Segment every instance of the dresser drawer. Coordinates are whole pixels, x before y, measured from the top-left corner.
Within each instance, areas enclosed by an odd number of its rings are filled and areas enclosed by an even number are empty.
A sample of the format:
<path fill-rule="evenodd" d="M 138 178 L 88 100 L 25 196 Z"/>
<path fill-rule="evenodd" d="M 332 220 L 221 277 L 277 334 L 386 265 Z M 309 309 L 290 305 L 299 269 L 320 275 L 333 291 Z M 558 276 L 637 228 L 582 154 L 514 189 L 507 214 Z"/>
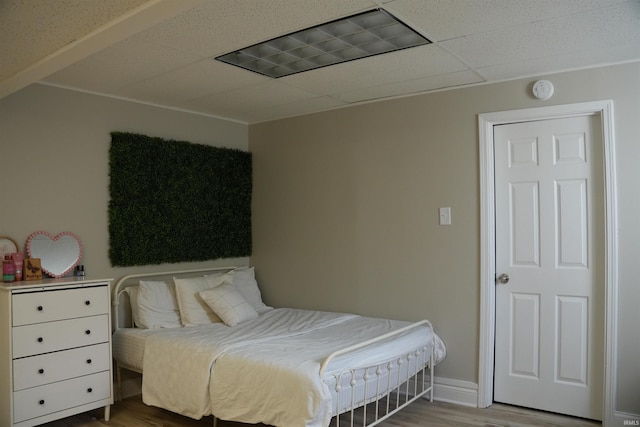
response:
<path fill-rule="evenodd" d="M 12 390 L 16 391 L 90 374 L 110 369 L 110 356 L 108 343 L 95 345 L 13 360 L 14 382 Z"/>
<path fill-rule="evenodd" d="M 14 393 L 14 422 L 17 423 L 73 407 L 111 398 L 110 372 L 107 371 L 73 379 L 19 391 Z"/>
<path fill-rule="evenodd" d="M 92 345 L 109 341 L 110 329 L 108 315 L 104 315 L 39 324 L 14 327 L 12 337 L 14 359 L 34 355 L 84 346 Z"/>
<path fill-rule="evenodd" d="M 109 313 L 109 286 L 104 286 L 73 288 L 23 293 L 16 293 L 12 295 L 12 318 L 13 326 L 17 326 L 75 318 Z"/>

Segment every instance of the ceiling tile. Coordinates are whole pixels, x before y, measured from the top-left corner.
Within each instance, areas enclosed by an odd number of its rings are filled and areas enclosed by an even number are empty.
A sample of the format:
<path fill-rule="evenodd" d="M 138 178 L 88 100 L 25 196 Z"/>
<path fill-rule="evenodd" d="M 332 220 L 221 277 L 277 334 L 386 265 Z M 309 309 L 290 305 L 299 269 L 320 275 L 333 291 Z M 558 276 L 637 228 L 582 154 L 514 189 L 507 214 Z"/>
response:
<path fill-rule="evenodd" d="M 634 46 L 630 45 L 601 49 L 586 50 L 541 58 L 534 58 L 512 63 L 495 65 L 484 67 L 476 68 L 475 71 L 489 81 L 496 81 L 543 74 L 552 68 L 558 72 L 579 69 L 588 67 L 595 62 L 601 64 L 611 64 L 621 62 L 637 61 L 640 56 L 640 44 Z"/>
<path fill-rule="evenodd" d="M 498 30 L 508 27 L 515 27 L 560 16 L 565 16 L 618 4 L 627 0 L 468 0 L 396 0 L 385 5 L 390 12 L 421 29 L 427 37 L 432 37 L 432 41 L 440 41 L 477 34 L 481 34 Z"/>
<path fill-rule="evenodd" d="M 480 83 L 485 80 L 476 73 L 468 70 L 459 72 L 443 74 L 435 76 L 403 81 L 365 88 L 359 89 L 334 95 L 346 102 L 352 103 L 383 98 L 410 94 L 424 92 L 436 89 L 450 88 L 469 84 Z"/>
<path fill-rule="evenodd" d="M 183 103 L 189 100 L 263 82 L 270 81 L 267 77 L 246 71 L 240 72 L 234 67 L 209 59 L 204 59 L 179 68 L 121 88 L 115 91 L 116 95 L 137 99 L 147 99 L 155 103 L 171 105 L 177 103 Z"/>
<path fill-rule="evenodd" d="M 268 121 L 277 119 L 305 114 L 331 109 L 342 106 L 349 105 L 332 97 L 316 97 L 318 98 L 307 99 L 300 101 L 296 101 L 276 106 L 249 111 L 243 114 L 243 120 L 253 123 Z"/>
<path fill-rule="evenodd" d="M 435 45 L 426 45 L 394 52 L 383 55 L 371 57 L 294 75 L 280 79 L 284 83 L 311 91 L 320 94 L 335 94 L 353 90 L 408 80 L 464 70 L 469 68 L 453 56 Z"/>
<path fill-rule="evenodd" d="M 463 58 L 473 67 L 484 67 L 521 61 L 588 50 L 640 43 L 640 2 L 634 1 L 619 4 L 608 9 L 606 15 L 599 10 L 569 17 L 563 17 L 512 27 L 506 27 L 497 31 L 449 40 L 439 44 L 446 49 Z"/>
<path fill-rule="evenodd" d="M 220 116 L 232 116 L 244 111 L 252 111 L 277 106 L 288 103 L 316 98 L 318 96 L 309 92 L 293 87 L 279 84 L 276 80 L 270 80 L 265 82 L 253 85 L 230 90 L 212 95 L 192 99 L 182 103 L 182 107 L 198 111 L 205 111 L 209 112 L 218 111 Z"/>
<path fill-rule="evenodd" d="M 0 5 L 0 28 L 2 32 L 0 39 L 0 56 L 1 60 L 0 79 L 5 78 L 27 67 L 51 53 L 86 35 L 92 31 L 127 12 L 149 1 L 150 0 L 62 0 L 50 1 L 28 0 L 1 0 Z"/>
<path fill-rule="evenodd" d="M 141 81 L 200 60 L 201 58 L 193 54 L 173 49 L 166 49 L 157 45 L 131 41 L 127 39 L 49 76 L 45 81 L 62 85 L 72 85 L 97 91 L 111 91 L 130 84 L 137 81 Z"/>

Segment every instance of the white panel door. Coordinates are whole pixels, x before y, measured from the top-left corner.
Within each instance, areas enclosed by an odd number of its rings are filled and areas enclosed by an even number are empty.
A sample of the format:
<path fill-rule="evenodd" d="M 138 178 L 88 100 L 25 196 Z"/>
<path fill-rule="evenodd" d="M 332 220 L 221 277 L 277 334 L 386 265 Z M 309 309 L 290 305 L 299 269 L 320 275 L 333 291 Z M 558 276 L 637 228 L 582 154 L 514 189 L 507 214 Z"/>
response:
<path fill-rule="evenodd" d="M 509 276 L 496 281 L 496 331 L 494 401 L 593 419 L 602 419 L 603 362 L 604 268 L 604 205 L 602 165 L 602 146 L 598 116 L 576 117 L 494 126 L 496 221 L 496 274 Z"/>

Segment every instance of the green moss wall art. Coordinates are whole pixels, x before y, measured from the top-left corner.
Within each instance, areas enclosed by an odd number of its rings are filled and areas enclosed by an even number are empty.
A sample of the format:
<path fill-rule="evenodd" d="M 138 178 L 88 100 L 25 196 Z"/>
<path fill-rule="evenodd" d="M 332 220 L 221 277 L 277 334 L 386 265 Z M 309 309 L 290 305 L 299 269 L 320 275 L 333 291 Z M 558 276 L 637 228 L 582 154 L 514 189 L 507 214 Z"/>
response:
<path fill-rule="evenodd" d="M 121 132 L 112 132 L 110 153 L 109 254 L 112 267 L 200 261 L 231 257 L 242 257 L 251 255 L 251 216 L 252 160 L 251 153 L 235 149 L 223 148 Z"/>

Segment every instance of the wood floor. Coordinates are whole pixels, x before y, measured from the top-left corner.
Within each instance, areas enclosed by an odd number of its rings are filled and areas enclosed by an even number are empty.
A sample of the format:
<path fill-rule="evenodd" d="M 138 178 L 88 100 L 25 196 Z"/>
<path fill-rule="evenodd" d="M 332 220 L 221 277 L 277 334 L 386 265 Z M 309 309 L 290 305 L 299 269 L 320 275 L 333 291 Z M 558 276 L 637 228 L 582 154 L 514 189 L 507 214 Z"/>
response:
<path fill-rule="evenodd" d="M 601 426 L 600 422 L 574 418 L 499 404 L 495 404 L 485 409 L 470 408 L 442 402 L 430 402 L 420 399 L 379 425 L 383 427 L 535 427 L 592 427 Z M 103 410 L 98 410 L 43 425 L 47 427 L 204 427 L 213 425 L 212 417 L 206 417 L 200 420 L 195 420 L 160 409 L 144 405 L 138 395 L 116 403 L 111 409 L 111 420 L 107 422 L 103 421 Z M 218 427 L 248 427 L 248 424 L 218 421 Z"/>

